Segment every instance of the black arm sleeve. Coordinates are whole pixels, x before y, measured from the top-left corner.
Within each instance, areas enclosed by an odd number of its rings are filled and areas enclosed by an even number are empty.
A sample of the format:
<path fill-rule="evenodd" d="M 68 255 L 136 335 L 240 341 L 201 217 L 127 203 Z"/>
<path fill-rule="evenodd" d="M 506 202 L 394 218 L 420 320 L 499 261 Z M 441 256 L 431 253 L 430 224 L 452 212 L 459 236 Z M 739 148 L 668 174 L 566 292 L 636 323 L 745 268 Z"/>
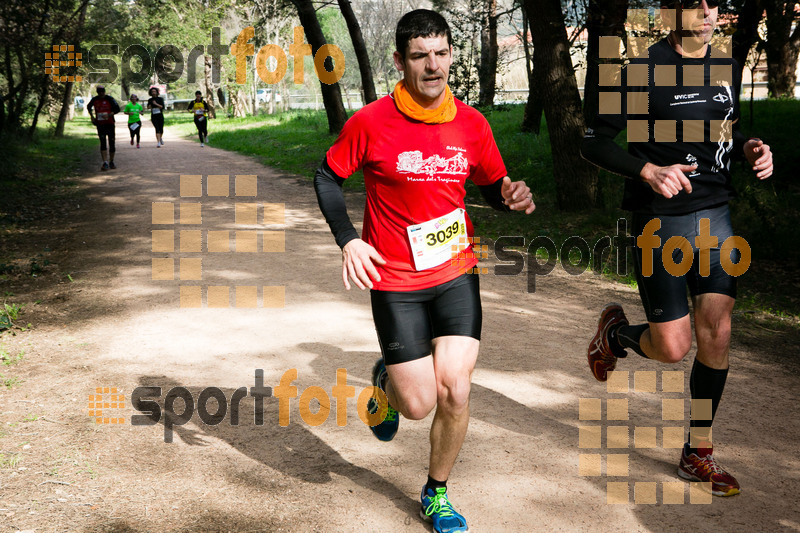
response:
<path fill-rule="evenodd" d="M 581 154 L 583 158 L 601 168 L 623 176 L 627 178 L 640 179 L 640 173 L 647 161 L 632 155 L 614 141 L 617 132 L 605 127 L 600 127 L 593 130 L 589 130 L 584 137 L 581 146 Z"/>
<path fill-rule="evenodd" d="M 744 151 L 744 146 L 749 139 L 746 135 L 742 133 L 740 129 L 735 128 L 733 134 L 733 146 L 731 156 L 732 159 L 739 161 L 745 160 Z"/>
<path fill-rule="evenodd" d="M 339 177 L 329 166 L 325 157 L 316 172 L 314 179 L 314 186 L 319 206 L 335 238 L 337 244 L 342 249 L 349 241 L 360 238 L 347 213 L 345 200 L 342 189 L 343 178 Z"/>
<path fill-rule="evenodd" d="M 501 194 L 503 178 L 501 178 L 489 185 L 478 186 L 481 193 L 488 205 L 497 211 L 509 212 L 510 208 L 504 203 L 504 199 Z"/>

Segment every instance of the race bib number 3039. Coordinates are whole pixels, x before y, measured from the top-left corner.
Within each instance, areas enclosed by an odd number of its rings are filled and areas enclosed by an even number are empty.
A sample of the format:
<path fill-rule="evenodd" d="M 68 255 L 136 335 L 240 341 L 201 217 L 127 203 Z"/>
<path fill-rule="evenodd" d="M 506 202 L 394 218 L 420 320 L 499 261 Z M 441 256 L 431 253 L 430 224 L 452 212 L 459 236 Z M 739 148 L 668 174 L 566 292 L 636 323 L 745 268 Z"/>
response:
<path fill-rule="evenodd" d="M 419 224 L 408 226 L 407 231 L 410 242 L 416 270 L 421 271 L 438 266 L 452 259 L 453 255 L 467 248 L 467 238 L 465 214 L 465 210 L 460 208 L 440 217 Z"/>

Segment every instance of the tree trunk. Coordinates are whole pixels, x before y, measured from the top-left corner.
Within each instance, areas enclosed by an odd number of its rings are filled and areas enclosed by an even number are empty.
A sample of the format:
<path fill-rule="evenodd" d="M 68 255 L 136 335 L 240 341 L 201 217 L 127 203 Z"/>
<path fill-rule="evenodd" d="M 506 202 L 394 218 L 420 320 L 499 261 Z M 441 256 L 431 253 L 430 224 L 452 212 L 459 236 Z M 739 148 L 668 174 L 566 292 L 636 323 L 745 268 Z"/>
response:
<path fill-rule="evenodd" d="M 543 112 L 543 104 L 539 88 L 540 81 L 536 79 L 537 72 L 536 67 L 530 70 L 529 83 L 529 91 L 521 126 L 521 131 L 526 132 L 530 132 L 538 135 L 540 131 L 541 120 Z"/>
<path fill-rule="evenodd" d="M 759 39 L 758 30 L 759 25 L 763 16 L 764 8 L 762 0 L 745 0 L 741 10 L 739 14 L 735 32 L 732 37 L 732 57 L 736 60 L 741 73 L 744 69 L 749 51 Z"/>
<path fill-rule="evenodd" d="M 522 43 L 525 56 L 525 64 L 527 77 L 529 81 L 532 73 L 532 62 L 529 39 L 530 32 L 529 29 L 529 20 L 524 2 L 521 4 L 522 22 L 523 28 Z"/>
<path fill-rule="evenodd" d="M 624 24 L 627 16 L 628 0 L 589 0 L 587 19 L 588 42 L 586 59 L 587 63 L 586 77 L 584 84 L 584 97 L 583 108 L 584 118 L 587 124 L 592 124 L 598 112 L 599 88 L 599 65 L 609 63 L 622 64 L 622 58 L 616 59 L 600 59 L 599 54 L 599 37 L 604 36 L 619 36 L 625 43 L 626 35 Z"/>
<path fill-rule="evenodd" d="M 253 56 L 253 70 L 252 68 L 253 76 L 252 74 L 253 79 L 252 84 L 251 91 L 252 102 L 251 100 L 252 108 L 252 115 L 257 117 L 258 111 L 258 102 L 257 83 L 258 77 L 256 67 L 256 57 L 258 56 Z"/>
<path fill-rule="evenodd" d="M 27 99 L 29 83 L 30 79 L 28 70 L 21 50 L 17 48 L 16 53 L 19 65 L 20 75 L 21 79 L 18 93 L 15 98 L 15 102 L 13 114 L 13 125 L 17 127 L 21 126 L 21 119 L 23 112 L 23 108 Z"/>
<path fill-rule="evenodd" d="M 204 55 L 204 95 L 206 102 L 209 106 L 208 116 L 212 119 L 216 119 L 216 100 L 211 77 L 212 71 L 212 56 L 208 55 Z"/>
<path fill-rule="evenodd" d="M 527 79 L 529 84 L 529 91 L 521 126 L 521 131 L 539 134 L 543 110 L 541 98 L 538 90 L 534 90 L 538 85 L 532 64 L 532 55 L 530 49 L 529 37 L 530 33 L 529 28 L 529 19 L 524 2 L 521 5 L 523 28 L 523 47 L 525 54 Z"/>
<path fill-rule="evenodd" d="M 3 127 L 0 131 L 1 132 L 5 131 L 6 125 L 12 128 L 15 124 L 14 110 L 15 106 L 15 96 L 13 72 L 11 64 L 11 56 L 10 47 L 5 47 L 5 61 L 6 79 L 8 86 L 8 94 L 1 100 L 4 108 L 3 117 Z M 8 103 L 8 112 L 6 118 L 5 107 L 6 103 Z M 19 86 L 15 87 L 18 91 Z"/>
<path fill-rule="evenodd" d="M 54 135 L 56 138 L 63 137 L 66 122 L 68 118 L 70 108 L 73 107 L 72 100 L 73 82 L 67 82 L 65 85 L 64 93 Z"/>
<path fill-rule="evenodd" d="M 483 106 L 492 106 L 494 102 L 498 56 L 497 27 L 497 0 L 486 0 L 486 8 L 483 15 L 481 25 L 481 52 L 479 74 L 479 92 L 478 105 Z"/>
<path fill-rule="evenodd" d="M 46 103 L 48 99 L 50 76 L 46 75 L 42 75 L 42 83 L 40 87 L 40 91 L 38 101 L 31 124 L 28 131 L 28 136 L 32 138 L 34 135 L 38 123 L 38 119 L 42 109 Z"/>
<path fill-rule="evenodd" d="M 123 108 L 125 103 L 129 98 L 130 93 L 130 89 L 128 83 L 123 77 L 120 81 L 121 87 L 120 103 Z"/>
<path fill-rule="evenodd" d="M 786 1 L 782 0 L 766 0 L 767 26 L 767 39 L 765 46 L 767 54 L 768 74 L 768 92 L 770 97 L 775 98 L 784 97 L 793 98 L 796 81 L 796 71 L 800 46 L 800 23 L 792 33 L 792 26 L 794 15 L 794 9 L 797 3 L 795 0 Z"/>
<path fill-rule="evenodd" d="M 331 133 L 338 134 L 342 129 L 347 118 L 342 99 L 339 83 L 327 84 L 320 82 L 321 91 Z M 297 9 L 301 24 L 304 28 L 308 41 L 312 48 L 312 53 L 316 54 L 317 50 L 326 43 L 324 36 L 311 0 L 291 0 Z"/>
<path fill-rule="evenodd" d="M 352 8 L 350 0 L 337 0 L 347 25 L 354 49 L 360 72 L 365 105 L 377 100 L 377 97 L 372 74 L 369 57 L 360 26 Z"/>
<path fill-rule="evenodd" d="M 54 136 L 58 138 L 63 136 L 66 121 L 73 114 L 69 112 L 75 107 L 72 101 L 73 86 L 75 82 L 67 82 L 65 88 L 64 96 L 58 118 Z M 86 13 L 88 6 L 88 1 L 82 4 L 77 26 L 72 33 L 72 36 L 81 35 L 85 21 Z M 79 41 L 79 38 L 74 39 Z"/>
<path fill-rule="evenodd" d="M 233 109 L 233 116 L 237 118 L 242 118 L 247 116 L 247 96 L 244 90 L 235 86 L 231 88 L 230 93 L 231 106 Z"/>
<path fill-rule="evenodd" d="M 541 80 L 540 87 L 530 89 L 540 91 L 550 139 L 558 206 L 562 210 L 580 210 L 597 206 L 598 190 L 597 169 L 580 156 L 580 147 L 585 129 L 580 97 L 570 55 L 569 46 L 560 0 L 524 0 L 529 13 L 538 13 L 531 21 L 534 49 L 534 70 L 538 72 L 537 79 Z"/>

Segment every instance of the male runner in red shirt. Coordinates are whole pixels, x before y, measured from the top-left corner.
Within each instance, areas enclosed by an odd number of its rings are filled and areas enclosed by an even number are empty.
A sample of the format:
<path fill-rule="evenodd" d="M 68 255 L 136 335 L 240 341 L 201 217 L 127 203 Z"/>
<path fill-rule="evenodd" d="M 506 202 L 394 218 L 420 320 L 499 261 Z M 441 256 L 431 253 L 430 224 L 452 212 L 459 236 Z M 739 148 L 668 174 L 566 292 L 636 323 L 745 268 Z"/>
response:
<path fill-rule="evenodd" d="M 103 163 L 101 167 L 103 171 L 116 168 L 114 161 L 115 147 L 115 122 L 114 115 L 120 111 L 120 107 L 114 98 L 106 94 L 104 85 L 96 85 L 97 96 L 93 97 L 87 105 L 87 110 L 91 118 L 92 123 L 96 126 L 98 135 L 100 139 L 100 146 Z"/>
<path fill-rule="evenodd" d="M 452 57 L 451 34 L 445 18 L 430 10 L 415 10 L 401 17 L 396 32 L 395 67 L 404 74 L 395 91 L 358 111 L 347 123 L 318 170 L 314 182 L 320 207 L 343 253 L 343 284 L 350 289 L 350 278 L 361 290 L 370 287 L 373 315 L 383 356 L 373 368 L 373 383 L 384 391 L 390 403 L 384 421 L 371 429 L 379 440 L 392 440 L 399 425 L 398 412 L 411 420 L 423 419 L 436 407 L 430 435 L 431 448 L 428 479 L 421 492 L 421 516 L 432 521 L 435 532 L 467 531 L 466 519 L 451 506 L 446 494 L 446 483 L 466 435 L 471 375 L 477 359 L 482 318 L 477 275 L 465 273 L 477 263 L 468 240 L 473 230 L 464 202 L 466 179 L 476 183 L 491 206 L 501 210 L 534 211 L 531 192 L 523 181 L 510 181 L 487 121 L 478 111 L 453 98 L 447 83 Z M 363 169 L 367 194 L 362 239 L 348 218 L 340 184 L 358 169 Z M 374 398 L 368 408 L 373 414 L 383 407 Z"/>

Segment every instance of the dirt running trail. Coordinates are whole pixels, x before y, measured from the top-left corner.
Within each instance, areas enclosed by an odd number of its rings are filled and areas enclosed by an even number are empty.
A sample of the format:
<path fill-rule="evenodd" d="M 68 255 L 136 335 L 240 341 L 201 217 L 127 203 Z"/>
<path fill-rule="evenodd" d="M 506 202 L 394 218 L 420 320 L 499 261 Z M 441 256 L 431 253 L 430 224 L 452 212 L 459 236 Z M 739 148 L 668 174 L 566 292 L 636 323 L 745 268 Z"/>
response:
<path fill-rule="evenodd" d="M 161 387 L 160 406 L 170 388 L 186 387 L 196 403 L 202 391 L 216 386 L 229 401 L 236 389 L 255 387 L 255 371 L 262 368 L 265 387 L 277 387 L 286 370 L 297 369 L 297 395 L 314 385 L 331 394 L 340 367 L 357 394 L 369 384 L 370 368 L 379 354 L 367 293 L 342 288 L 340 254 L 318 209 L 310 179 L 280 173 L 244 156 L 224 151 L 209 146 L 165 132 L 166 147 L 156 149 L 152 126 L 146 121 L 141 150 L 128 145 L 125 124 L 117 123 L 117 171 L 100 172 L 98 153 L 89 154 L 83 183 L 89 194 L 67 225 L 42 238 L 74 282 L 31 288 L 16 298 L 40 299 L 24 317 L 35 329 L 2 338 L 6 347 L 25 350 L 24 360 L 12 368 L 25 382 L 0 392 L 0 451 L 17 462 L 0 468 L 0 531 L 292 531 L 430 531 L 418 516 L 420 488 L 426 477 L 429 421 L 403 421 L 394 442 L 379 443 L 358 416 L 355 397 L 347 400 L 346 426 L 336 425 L 336 400 L 326 421 L 315 427 L 300 418 L 299 397 L 291 399 L 290 424 L 282 428 L 276 398 L 265 399 L 263 425 L 254 424 L 255 400 L 249 395 L 239 402 L 239 425 L 232 425 L 230 405 L 219 425 L 204 425 L 196 412 L 188 423 L 173 426 L 174 442 L 165 443 L 166 425 L 131 426 L 131 393 L 137 386 Z M 715 425 L 718 460 L 740 479 L 742 495 L 705 504 L 691 504 L 689 487 L 675 476 L 679 450 L 662 448 L 662 428 L 685 426 L 685 420 L 662 420 L 662 400 L 687 397 L 692 356 L 670 368 L 632 355 L 618 366 L 629 373 L 629 393 L 610 393 L 590 375 L 584 354 L 601 308 L 608 301 L 621 301 L 634 323 L 644 319 L 636 291 L 591 274 L 570 277 L 559 267 L 527 293 L 527 277 L 481 276 L 484 316 L 483 340 L 471 398 L 472 424 L 449 483 L 451 498 L 475 532 L 582 531 L 799 531 L 796 483 L 800 482 L 800 432 L 795 412 L 800 388 L 796 347 L 777 334 L 734 331 L 731 372 Z M 180 308 L 179 286 L 285 286 L 285 306 L 265 309 L 259 288 L 259 308 L 235 308 L 232 288 L 229 308 Z M 285 231 L 285 252 L 206 252 L 207 231 Z M 105 412 L 126 419 L 123 425 L 97 424 L 88 415 L 88 400 L 97 387 L 116 387 L 125 398 L 125 408 Z M 284 225 L 236 224 L 234 203 L 285 204 Z M 180 197 L 180 175 L 206 176 L 229 175 L 229 196 Z M 599 449 L 584 429 L 589 448 L 579 448 L 579 426 L 626 426 L 629 446 L 609 449 L 604 428 Z M 661 370 L 684 371 L 685 394 L 661 391 Z M 175 224 L 153 225 L 152 202 L 175 203 Z M 202 203 L 202 225 L 180 224 L 178 203 Z M 153 252 L 152 230 L 174 230 L 175 252 Z M 174 280 L 153 280 L 152 259 L 174 258 Z M 579 420 L 580 398 L 601 399 L 601 420 Z M 236 176 L 257 175 L 257 197 L 235 197 Z M 181 251 L 180 231 L 202 230 L 203 252 Z M 181 259 L 202 259 L 202 280 L 179 280 Z M 628 475 L 607 476 L 608 455 L 628 455 Z M 630 489 L 629 504 L 607 504 L 607 482 L 616 490 Z M 359 228 L 364 194 L 350 193 L 347 202 Z M 600 458 L 602 476 L 579 476 L 579 455 L 588 467 Z M 607 399 L 627 399 L 627 421 L 621 401 L 611 404 L 622 420 L 607 420 Z M 612 474 L 623 474 L 624 458 L 612 457 Z M 634 504 L 634 483 L 637 498 L 658 500 L 658 505 Z M 638 383 L 655 391 L 634 391 L 634 372 Z M 676 495 L 684 504 L 662 504 Z M 182 413 L 182 399 L 173 408 Z"/>

